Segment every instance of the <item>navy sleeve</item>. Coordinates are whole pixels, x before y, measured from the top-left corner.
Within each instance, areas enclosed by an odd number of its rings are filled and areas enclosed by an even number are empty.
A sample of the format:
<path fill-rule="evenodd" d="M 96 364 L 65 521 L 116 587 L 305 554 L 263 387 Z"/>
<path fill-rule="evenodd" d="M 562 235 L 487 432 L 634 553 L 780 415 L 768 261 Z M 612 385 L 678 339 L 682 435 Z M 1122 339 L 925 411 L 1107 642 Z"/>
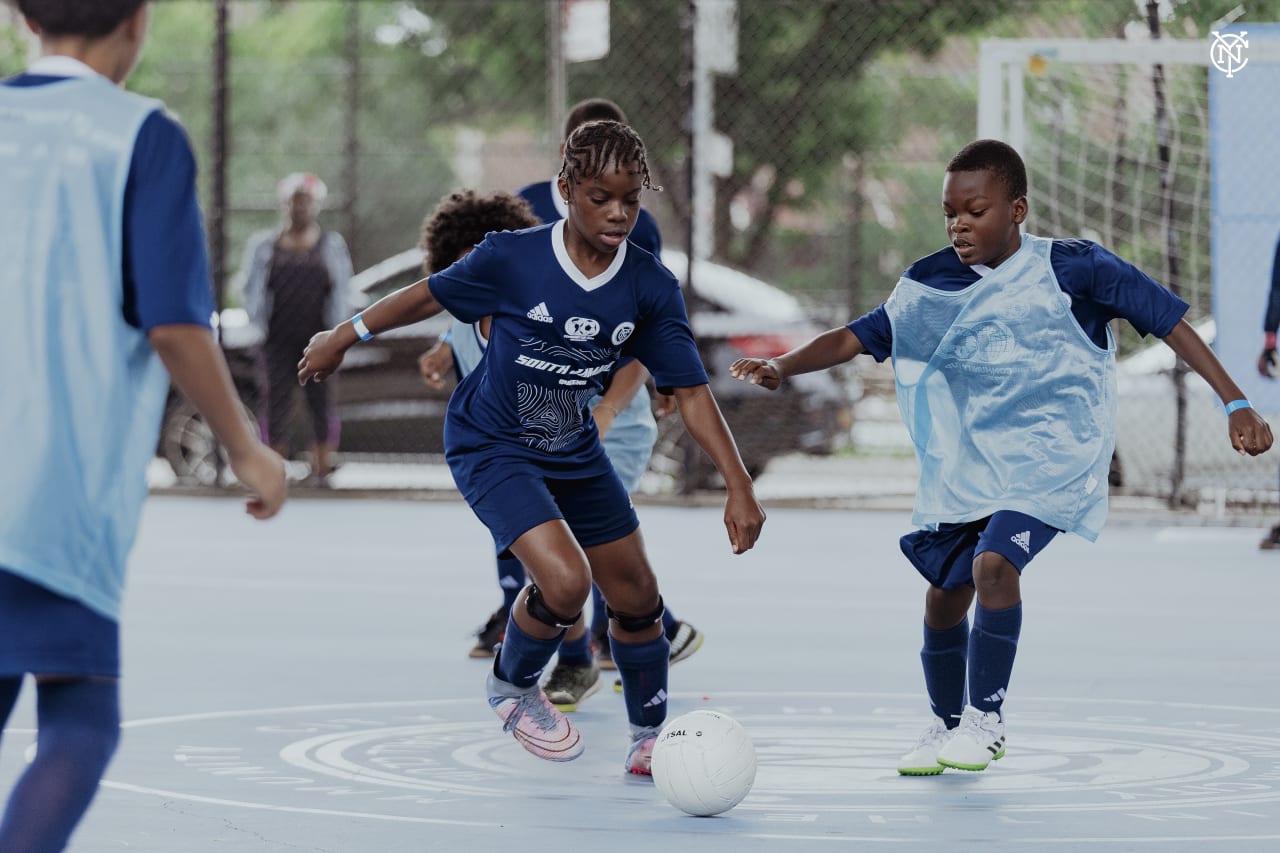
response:
<path fill-rule="evenodd" d="M 676 279 L 654 259 L 651 267 L 660 271 L 663 279 L 654 285 L 647 285 L 644 292 L 655 294 L 643 304 L 641 323 L 624 348 L 624 355 L 636 357 L 648 369 L 661 393 L 670 393 L 670 389 L 707 384 L 709 380 L 690 327 L 683 297 Z"/>
<path fill-rule="evenodd" d="M 1277 240 L 1271 274 L 1271 284 L 1264 323 L 1264 332 L 1275 333 L 1280 329 L 1280 240 Z"/>
<path fill-rule="evenodd" d="M 180 125 L 160 109 L 147 116 L 138 132 L 124 195 L 124 315 L 130 324 L 147 331 L 161 324 L 188 324 L 210 326 L 214 306 L 204 229 L 196 191 L 196 163 L 187 135 Z"/>
<path fill-rule="evenodd" d="M 429 277 L 429 287 L 432 295 L 455 318 L 465 323 L 474 324 L 484 317 L 496 313 L 499 306 L 499 285 L 505 280 L 503 254 L 504 234 L 490 233 L 473 250 L 444 270 Z"/>
<path fill-rule="evenodd" d="M 883 304 L 846 326 L 857 337 L 866 351 L 878 362 L 882 362 L 891 357 L 893 333 L 891 324 Z"/>
<path fill-rule="evenodd" d="M 1140 335 L 1167 336 L 1188 311 L 1190 305 L 1128 262 L 1095 243 L 1081 240 L 1056 240 L 1052 248 L 1051 262 L 1061 288 L 1072 297 L 1072 312 L 1097 344 L 1102 327 L 1113 318 L 1121 318 L 1129 322 Z M 1105 346 L 1104 334 L 1100 345 Z"/>

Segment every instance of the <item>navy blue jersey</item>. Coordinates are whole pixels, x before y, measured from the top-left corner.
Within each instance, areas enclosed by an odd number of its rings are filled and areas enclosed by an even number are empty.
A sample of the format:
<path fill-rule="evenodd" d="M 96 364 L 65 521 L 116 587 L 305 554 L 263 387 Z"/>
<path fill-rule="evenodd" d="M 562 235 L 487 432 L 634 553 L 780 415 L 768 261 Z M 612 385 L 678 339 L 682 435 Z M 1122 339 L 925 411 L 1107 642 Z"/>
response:
<path fill-rule="evenodd" d="M 624 242 L 608 269 L 590 280 L 573 264 L 564 246 L 564 220 L 520 231 L 491 233 L 468 255 L 428 280 L 431 293 L 454 317 L 469 324 L 491 315 L 490 337 L 484 360 L 460 384 L 450 399 L 445 435 L 446 455 L 464 496 L 473 501 L 502 480 L 511 463 L 531 465 L 546 476 L 557 478 L 591 477 L 611 470 L 588 406 L 620 359 L 633 355 L 648 368 L 660 388 L 697 386 L 708 381 L 693 338 L 677 279 L 648 252 Z"/>
<path fill-rule="evenodd" d="M 1108 349 L 1107 324 L 1116 317 L 1126 320 L 1142 335 L 1152 334 L 1162 338 L 1170 333 L 1190 307 L 1187 303 L 1129 263 L 1096 243 L 1077 239 L 1053 240 L 1050 261 L 1059 286 L 1070 297 L 1073 316 L 1098 348 Z M 957 292 L 981 279 L 981 269 L 964 265 L 952 248 L 948 247 L 916 261 L 905 273 L 906 277 L 939 290 Z M 883 304 L 847 326 L 878 363 L 890 357 L 892 350 L 892 328 Z"/>
<path fill-rule="evenodd" d="M 185 130 L 163 111 L 156 111 L 145 119 L 137 135 L 124 195 L 124 315 L 130 324 L 146 331 L 163 324 L 195 324 L 209 326 L 213 310 L 212 289 L 201 214 L 194 189 L 196 184 L 196 162 Z M 3 81 L 3 85 L 40 86 L 66 79 L 62 76 L 27 73 Z"/>
<path fill-rule="evenodd" d="M 556 186 L 556 181 L 552 180 L 528 185 L 519 190 L 518 194 L 528 202 L 536 215 L 545 223 L 551 223 L 567 217 L 567 207 Z M 628 238 L 633 243 L 649 252 L 657 257 L 661 257 L 661 236 L 655 219 L 643 206 L 639 212 L 636 223 Z"/>

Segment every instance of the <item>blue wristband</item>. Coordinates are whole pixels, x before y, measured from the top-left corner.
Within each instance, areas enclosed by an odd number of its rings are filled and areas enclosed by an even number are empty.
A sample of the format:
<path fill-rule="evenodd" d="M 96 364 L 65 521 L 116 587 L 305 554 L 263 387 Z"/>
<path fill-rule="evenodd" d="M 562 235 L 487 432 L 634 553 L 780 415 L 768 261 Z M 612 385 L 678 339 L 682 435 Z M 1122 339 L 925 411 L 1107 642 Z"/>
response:
<path fill-rule="evenodd" d="M 1246 399 L 1240 399 L 1228 403 L 1224 405 L 1225 413 L 1229 415 L 1238 410 L 1243 409 L 1252 408 L 1251 403 Z"/>
<path fill-rule="evenodd" d="M 373 338 L 374 335 L 365 324 L 362 318 L 362 313 L 358 313 L 351 320 L 354 329 L 361 341 L 367 341 Z"/>

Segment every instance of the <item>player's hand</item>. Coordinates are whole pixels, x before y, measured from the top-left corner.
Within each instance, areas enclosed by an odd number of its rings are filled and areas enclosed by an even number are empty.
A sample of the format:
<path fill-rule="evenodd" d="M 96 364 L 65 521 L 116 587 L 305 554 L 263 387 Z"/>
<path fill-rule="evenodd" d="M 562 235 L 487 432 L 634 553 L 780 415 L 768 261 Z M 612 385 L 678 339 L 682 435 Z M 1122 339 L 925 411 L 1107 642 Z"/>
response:
<path fill-rule="evenodd" d="M 337 345 L 332 331 L 322 331 L 313 336 L 305 349 L 302 357 L 298 363 L 298 380 L 300 385 L 305 385 L 308 380 L 322 381 L 330 376 L 342 363 L 346 350 Z"/>
<path fill-rule="evenodd" d="M 659 419 L 675 413 L 678 409 L 675 396 L 669 394 L 655 393 L 656 401 L 656 405 L 654 413 L 656 418 Z"/>
<path fill-rule="evenodd" d="M 246 506 L 246 512 L 257 519 L 263 520 L 274 516 L 285 502 L 287 489 L 284 462 L 279 455 L 258 441 L 254 441 L 244 453 L 230 456 L 230 465 L 233 473 L 250 493 Z"/>
<path fill-rule="evenodd" d="M 1233 448 L 1242 455 L 1256 456 L 1268 450 L 1273 445 L 1273 438 L 1270 426 L 1253 408 L 1243 408 L 1230 413 L 1228 421 L 1230 438 Z"/>
<path fill-rule="evenodd" d="M 742 554 L 754 546 L 759 536 L 766 517 L 764 510 L 756 500 L 752 489 L 731 491 L 726 500 L 724 519 L 732 549 L 734 554 Z"/>
<path fill-rule="evenodd" d="M 1275 347 L 1266 347 L 1262 351 L 1258 359 L 1257 366 L 1258 371 L 1261 376 L 1271 379 L 1275 379 L 1280 372 L 1280 358 Z"/>
<path fill-rule="evenodd" d="M 428 387 L 439 390 L 445 386 L 448 373 L 452 366 L 452 345 L 444 341 L 439 341 L 434 346 L 419 357 L 418 366 L 423 381 Z"/>
<path fill-rule="evenodd" d="M 765 388 L 769 390 L 777 390 L 782 380 L 782 373 L 775 359 L 747 358 L 742 358 L 733 362 L 730 368 L 730 376 Z"/>

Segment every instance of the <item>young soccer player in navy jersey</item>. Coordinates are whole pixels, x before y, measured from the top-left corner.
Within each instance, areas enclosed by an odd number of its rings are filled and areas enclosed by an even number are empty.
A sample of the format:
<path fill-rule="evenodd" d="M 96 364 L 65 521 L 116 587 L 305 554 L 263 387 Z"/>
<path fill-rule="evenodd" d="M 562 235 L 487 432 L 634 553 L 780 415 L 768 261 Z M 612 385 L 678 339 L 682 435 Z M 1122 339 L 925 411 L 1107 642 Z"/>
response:
<path fill-rule="evenodd" d="M 657 427 L 647 393 L 642 392 L 649 375 L 642 365 L 633 361 L 612 376 L 606 394 L 591 406 L 597 421 L 608 419 L 601 430 L 608 453 L 629 492 L 637 489 L 657 438 Z M 552 678 L 558 687 L 547 693 L 563 711 L 585 697 L 586 684 L 595 687 L 594 669 L 615 669 L 607 637 L 608 621 L 605 604 L 597 586 L 592 587 L 591 637 L 576 626 L 566 634 Z M 516 595 L 526 582 L 524 567 L 512 556 L 497 560 L 499 585 L 503 592 L 503 605 L 492 613 L 477 634 L 477 642 L 470 652 L 471 657 L 491 657 Z M 553 179 L 524 186 L 518 193 L 543 223 L 565 218 L 568 207 Z M 629 124 L 626 115 L 616 103 L 602 98 L 591 98 L 572 106 L 566 118 L 563 139 L 587 121 L 608 120 Z M 686 659 L 700 648 L 705 637 L 693 624 L 678 619 L 668 607 L 663 616 L 664 630 L 671 644 L 672 663 Z M 642 207 L 628 240 L 660 258 L 661 238 L 655 219 Z M 428 383 L 441 374 L 438 365 L 447 362 L 453 345 L 450 339 L 424 355 Z M 469 324 L 456 324 L 468 327 L 459 333 L 474 336 Z M 665 411 L 670 398 L 663 394 L 661 409 Z M 465 337 L 459 341 L 465 348 L 471 341 Z M 591 645 L 596 646 L 593 666 Z"/>
<path fill-rule="evenodd" d="M 322 380 L 338 368 L 348 347 L 377 333 L 448 311 L 465 323 L 491 317 L 489 344 L 481 364 L 456 389 L 449 404 L 445 435 L 447 459 L 461 493 L 494 537 L 497 553 L 515 553 L 534 579 L 511 612 L 504 639 L 486 683 L 490 706 L 527 751 L 551 761 L 569 761 L 583 752 L 579 732 L 544 696 L 537 681 L 567 629 L 579 618 L 594 578 L 609 605 L 611 646 L 622 680 L 632 737 L 625 768 L 647 776 L 656 732 L 666 717 L 668 642 L 661 627 L 662 601 L 628 496 L 605 453 L 588 406 L 619 359 L 630 356 L 647 365 L 659 388 L 673 388 L 687 429 L 713 460 L 727 484 L 725 523 L 734 554 L 753 547 L 765 517 L 710 388 L 690 330 L 678 282 L 651 254 L 627 243 L 649 175 L 643 143 L 633 130 L 617 122 L 591 122 L 576 129 L 567 141 L 559 188 L 568 201 L 568 219 L 518 232 L 494 233 L 453 266 L 379 300 L 361 314 L 312 340 L 299 363 L 299 381 Z"/>
<path fill-rule="evenodd" d="M 1005 729 L 1002 712 L 1022 623 L 1020 574 L 1060 531 L 1096 540 L 1107 513 L 1107 476 L 1113 448 L 1116 402 L 1114 346 L 1107 323 L 1123 317 L 1141 333 L 1158 335 L 1211 385 L 1225 404 L 1227 437 L 1239 452 L 1257 456 L 1272 446 L 1272 434 L 1212 352 L 1183 319 L 1187 304 L 1121 258 L 1089 241 L 1047 239 L 1019 233 L 1028 211 L 1026 170 L 1016 150 L 997 140 L 977 140 L 960 151 L 947 166 L 941 199 L 950 246 L 913 263 L 882 306 L 775 359 L 738 359 L 731 367 L 732 376 L 773 389 L 791 375 L 825 369 L 866 353 L 893 361 L 899 406 L 917 451 L 921 471 L 913 520 L 921 529 L 901 538 L 902 552 L 930 584 L 925 600 L 922 666 L 935 721 L 897 767 L 903 775 L 935 775 L 947 767 L 977 771 L 1004 755 Z M 971 631 L 967 615 L 976 593 L 977 603 Z"/>
<path fill-rule="evenodd" d="M 628 493 L 635 491 L 646 468 L 658 431 L 645 386 L 648 374 L 640 363 L 631 358 L 610 374 L 603 394 L 587 402 L 609 458 Z M 524 199 L 501 191 L 481 196 L 470 190 L 449 194 L 425 221 L 421 245 L 426 251 L 425 272 L 439 273 L 472 250 L 491 231 L 516 230 L 541 224 Z M 555 666 L 542 685 L 548 698 L 561 712 L 570 712 L 601 688 L 600 668 L 592 657 L 591 640 L 581 619 L 562 638 Z M 488 344 L 492 318 L 484 317 L 474 325 L 455 320 L 445 338 L 420 358 L 419 365 L 426 385 L 443 389 L 445 375 L 452 370 L 460 381 L 477 368 Z M 513 604 L 527 581 L 523 565 L 510 555 L 497 560 L 504 605 L 489 618 L 470 657 L 493 657 Z M 670 642 L 672 663 L 688 657 L 701 645 L 702 634 L 685 622 L 668 629 L 669 611 L 664 609 L 664 630 Z M 608 646 L 605 604 L 594 600 L 600 593 L 593 583 L 593 623 L 597 618 L 605 627 L 597 642 Z"/>
<path fill-rule="evenodd" d="M 0 849 L 9 853 L 47 853 L 62 850 L 93 796 L 119 739 L 119 611 L 126 564 L 146 492 L 145 470 L 154 453 L 170 377 L 200 410 L 229 452 L 232 470 L 253 493 L 247 512 L 261 519 L 275 514 L 285 497 L 284 462 L 261 443 L 242 411 L 209 323 L 213 307 L 200 213 L 196 203 L 194 158 L 184 132 L 158 103 L 119 88 L 137 60 L 146 34 L 149 8 L 140 0 L 19 0 L 19 8 L 40 38 L 43 55 L 25 73 L 0 82 L 0 311 L 10 326 L 0 338 L 0 460 L 4 485 L 0 493 L 0 727 L 8 720 L 27 672 L 34 675 L 37 694 L 37 752 L 10 794 L 0 827 Z"/>

